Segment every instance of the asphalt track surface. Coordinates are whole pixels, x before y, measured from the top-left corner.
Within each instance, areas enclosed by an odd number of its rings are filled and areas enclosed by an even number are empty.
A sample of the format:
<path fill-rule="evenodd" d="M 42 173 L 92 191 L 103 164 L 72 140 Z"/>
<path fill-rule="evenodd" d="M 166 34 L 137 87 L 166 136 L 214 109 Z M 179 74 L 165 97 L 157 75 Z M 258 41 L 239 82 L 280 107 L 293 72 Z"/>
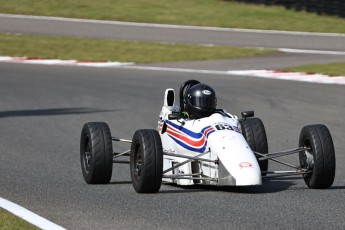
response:
<path fill-rule="evenodd" d="M 344 120 L 342 115 L 345 111 L 344 86 L 231 76 L 153 71 L 126 70 L 119 68 L 104 68 L 70 67 L 16 64 L 0 64 L 0 196 L 16 203 L 68 229 L 274 229 L 344 229 L 345 225 L 344 213 L 345 207 L 343 200 L 345 193 Z M 177 89 L 186 79 L 196 79 L 211 84 L 217 93 L 219 105 L 236 115 L 245 110 L 255 110 L 257 116 L 261 118 L 265 124 L 271 151 L 293 148 L 297 146 L 299 133 L 303 125 L 318 123 L 326 124 L 332 133 L 336 150 L 337 166 L 335 181 L 332 188 L 325 190 L 309 190 L 300 176 L 265 180 L 263 186 L 240 188 L 233 187 L 223 188 L 197 186 L 183 187 L 164 184 L 158 194 L 137 194 L 132 187 L 128 165 L 115 165 L 111 183 L 107 185 L 87 185 L 83 180 L 79 160 L 79 144 L 81 128 L 86 121 L 104 121 L 108 123 L 114 136 L 130 139 L 136 129 L 156 127 L 158 115 L 163 102 L 164 90 L 169 87 Z M 297 163 L 297 155 L 285 158 L 293 163 Z M 125 146 L 119 146 L 115 144 L 114 149 L 124 150 Z M 270 169 L 278 169 L 277 164 L 271 164 Z"/>
<path fill-rule="evenodd" d="M 313 50 L 341 51 L 345 51 L 345 35 L 336 34 L 283 33 L 278 31 L 274 32 L 247 30 L 242 30 L 219 28 L 182 26 L 135 23 L 105 21 L 44 17 L 0 15 L 0 31 L 4 32 L 19 33 L 30 33 L 50 35 L 61 35 L 79 37 L 106 38 L 114 38 L 126 40 L 140 40 L 166 42 L 183 43 L 210 44 L 257 47 L 306 49 Z"/>

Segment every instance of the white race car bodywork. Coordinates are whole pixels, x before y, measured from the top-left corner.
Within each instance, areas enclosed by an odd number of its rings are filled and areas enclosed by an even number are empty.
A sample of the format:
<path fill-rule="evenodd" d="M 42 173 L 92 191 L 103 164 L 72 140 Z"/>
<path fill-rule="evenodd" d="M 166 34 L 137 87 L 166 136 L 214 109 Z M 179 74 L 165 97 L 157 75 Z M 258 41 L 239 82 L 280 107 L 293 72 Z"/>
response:
<path fill-rule="evenodd" d="M 169 119 L 168 115 L 178 111 L 178 107 L 174 105 L 169 106 L 166 102 L 167 92 L 173 89 L 167 89 L 163 107 L 160 114 L 160 118 L 158 122 L 158 130 L 161 136 L 163 150 L 165 153 L 163 163 L 163 171 L 165 176 L 177 176 L 174 178 L 163 178 L 164 181 L 176 183 L 180 185 L 206 184 L 219 185 L 249 186 L 250 185 L 261 185 L 262 181 L 260 168 L 257 160 L 242 134 L 240 124 L 237 117 L 227 113 L 223 110 L 219 110 L 215 113 L 208 117 L 200 119 Z M 180 178 L 184 176 L 197 176 L 203 180 Z M 199 157 L 198 159 L 189 160 L 188 163 L 182 164 L 188 157 Z M 183 155 L 179 158 L 175 155 Z"/>
<path fill-rule="evenodd" d="M 302 175 L 308 187 L 315 189 L 324 189 L 332 186 L 335 175 L 335 153 L 332 137 L 327 127 L 321 124 L 307 125 L 302 128 L 300 135 L 298 148 L 269 153 L 265 129 L 261 119 L 254 117 L 254 111 L 242 111 L 241 120 L 221 109 L 217 109 L 211 116 L 200 119 L 188 119 L 175 104 L 175 94 L 172 88 L 165 91 L 164 103 L 159 117 L 157 130 L 151 129 L 137 129 L 131 140 L 112 136 L 108 125 L 104 122 L 89 122 L 84 125 L 81 133 L 80 148 L 81 165 L 84 179 L 89 184 L 95 184 L 110 183 L 113 170 L 113 164 L 129 164 L 133 187 L 137 193 L 154 193 L 158 192 L 163 181 L 175 183 L 179 185 L 207 184 L 221 186 L 244 186 L 261 185 L 264 178 Z M 113 151 L 112 141 L 130 143 L 131 147 L 125 151 L 117 152 Z M 293 170 L 268 171 L 268 160 L 276 162 Z M 298 154 L 299 161 L 298 165 L 275 159 L 292 154 Z M 196 80 L 191 80 L 182 84 L 179 95 L 183 95 L 185 86 Z M 180 96 L 180 104 L 184 104 L 183 97 Z M 103 143 L 101 148 L 99 143 Z"/>

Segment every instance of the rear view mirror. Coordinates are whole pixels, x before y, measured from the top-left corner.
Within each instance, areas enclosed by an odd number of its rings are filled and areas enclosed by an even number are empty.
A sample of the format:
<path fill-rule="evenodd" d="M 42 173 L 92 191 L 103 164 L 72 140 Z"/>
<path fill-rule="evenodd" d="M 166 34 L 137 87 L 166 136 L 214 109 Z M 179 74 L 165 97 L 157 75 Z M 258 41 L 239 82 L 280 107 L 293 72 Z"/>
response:
<path fill-rule="evenodd" d="M 173 114 L 169 114 L 168 117 L 169 120 L 177 120 L 183 117 L 182 116 L 180 113 L 171 113 Z"/>
<path fill-rule="evenodd" d="M 254 117 L 254 111 L 245 111 L 241 112 L 242 119 L 243 117 L 244 119 L 250 117 Z"/>

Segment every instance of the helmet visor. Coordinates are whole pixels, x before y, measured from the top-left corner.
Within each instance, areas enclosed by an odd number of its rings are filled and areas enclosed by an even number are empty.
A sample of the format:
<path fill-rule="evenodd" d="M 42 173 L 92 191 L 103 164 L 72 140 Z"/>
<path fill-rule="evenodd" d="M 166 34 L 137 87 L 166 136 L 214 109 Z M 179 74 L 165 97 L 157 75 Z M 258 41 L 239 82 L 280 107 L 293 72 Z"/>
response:
<path fill-rule="evenodd" d="M 190 104 L 196 107 L 202 108 L 205 109 L 215 109 L 216 107 L 216 102 L 217 102 L 216 98 L 211 96 L 211 97 L 202 96 L 200 97 L 192 96 L 188 98 L 190 99 L 189 100 Z"/>

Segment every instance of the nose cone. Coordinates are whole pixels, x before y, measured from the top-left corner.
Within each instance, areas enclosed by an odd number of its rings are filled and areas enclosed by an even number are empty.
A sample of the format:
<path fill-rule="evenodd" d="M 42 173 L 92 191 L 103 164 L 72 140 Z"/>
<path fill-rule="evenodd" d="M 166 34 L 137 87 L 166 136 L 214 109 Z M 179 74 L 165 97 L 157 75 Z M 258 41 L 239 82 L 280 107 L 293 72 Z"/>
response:
<path fill-rule="evenodd" d="M 224 177 L 228 174 L 232 179 L 228 185 L 244 186 L 257 185 L 261 185 L 262 183 L 261 171 L 259 165 L 255 156 L 242 135 L 238 133 L 233 132 L 226 135 L 218 135 L 221 133 L 219 132 L 211 138 L 217 137 L 217 140 L 214 140 L 215 145 L 213 146 L 213 150 L 215 150 L 219 159 L 224 167 L 224 170 L 218 172 Z M 227 185 L 226 183 L 222 183 L 222 185 Z"/>
<path fill-rule="evenodd" d="M 241 168 L 237 174 L 235 178 L 236 180 L 236 186 L 245 186 L 256 185 L 260 185 L 262 184 L 261 171 L 253 168 L 249 168 L 249 167 L 247 168 Z"/>

